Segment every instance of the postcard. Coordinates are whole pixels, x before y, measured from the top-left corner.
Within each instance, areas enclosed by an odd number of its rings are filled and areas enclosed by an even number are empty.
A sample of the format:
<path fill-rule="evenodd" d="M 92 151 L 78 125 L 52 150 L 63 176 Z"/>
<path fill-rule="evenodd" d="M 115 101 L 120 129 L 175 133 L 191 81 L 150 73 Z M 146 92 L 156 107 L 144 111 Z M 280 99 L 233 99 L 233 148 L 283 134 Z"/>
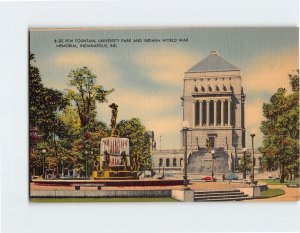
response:
<path fill-rule="evenodd" d="M 35 202 L 198 202 L 235 201 L 252 202 L 263 201 L 300 201 L 299 178 L 299 29 L 295 27 L 225 27 L 221 28 L 197 27 L 159 28 L 30 28 L 29 35 L 28 67 L 29 71 L 29 169 L 30 201 Z"/>

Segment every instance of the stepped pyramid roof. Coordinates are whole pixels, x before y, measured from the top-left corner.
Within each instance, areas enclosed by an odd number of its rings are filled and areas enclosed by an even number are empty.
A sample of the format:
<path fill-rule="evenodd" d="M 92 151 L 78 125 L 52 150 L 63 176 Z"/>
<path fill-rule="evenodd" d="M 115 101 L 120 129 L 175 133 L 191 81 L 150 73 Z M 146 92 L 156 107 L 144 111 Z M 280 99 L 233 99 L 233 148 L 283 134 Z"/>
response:
<path fill-rule="evenodd" d="M 187 72 L 212 72 L 231 71 L 240 71 L 240 69 L 239 69 L 221 57 L 217 52 L 218 51 L 211 51 L 210 55 L 189 69 Z"/>

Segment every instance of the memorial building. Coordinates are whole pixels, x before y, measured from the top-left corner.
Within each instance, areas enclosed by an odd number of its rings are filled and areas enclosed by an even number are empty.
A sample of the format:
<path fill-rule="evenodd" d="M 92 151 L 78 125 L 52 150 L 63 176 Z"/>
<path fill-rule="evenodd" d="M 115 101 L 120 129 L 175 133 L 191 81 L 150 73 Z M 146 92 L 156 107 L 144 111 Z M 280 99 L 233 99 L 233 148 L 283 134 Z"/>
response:
<path fill-rule="evenodd" d="M 197 64 L 192 67 L 186 72 L 184 77 L 183 104 L 183 120 L 188 121 L 190 126 L 187 134 L 188 138 L 187 143 L 189 154 L 189 161 L 188 170 L 191 172 L 204 172 L 209 169 L 204 165 L 212 159 L 210 152 L 207 148 L 207 141 L 209 141 L 211 147 L 216 151 L 216 171 L 225 173 L 230 171 L 235 161 L 233 160 L 237 154 L 242 152 L 242 148 L 245 147 L 245 116 L 244 112 L 245 96 L 241 83 L 241 77 L 239 69 L 221 57 L 216 51 L 212 51 L 210 55 Z"/>
<path fill-rule="evenodd" d="M 183 80 L 183 96 L 181 97 L 183 109 L 183 120 L 189 122 L 189 127 L 187 131 L 188 165 L 188 173 L 193 174 L 210 174 L 212 165 L 212 148 L 215 152 L 214 159 L 214 168 L 216 173 L 223 174 L 235 171 L 237 168 L 239 158 L 241 157 L 246 143 L 245 135 L 245 94 L 241 85 L 242 79 L 239 69 L 220 56 L 217 51 L 212 51 L 208 56 L 185 72 Z M 157 167 L 156 161 L 161 166 L 168 165 L 163 163 L 165 157 L 178 160 L 183 157 L 183 150 L 173 151 L 169 156 L 158 151 L 153 151 L 154 167 Z M 165 166 L 167 171 L 170 166 Z M 209 141 L 210 148 L 207 147 Z"/>

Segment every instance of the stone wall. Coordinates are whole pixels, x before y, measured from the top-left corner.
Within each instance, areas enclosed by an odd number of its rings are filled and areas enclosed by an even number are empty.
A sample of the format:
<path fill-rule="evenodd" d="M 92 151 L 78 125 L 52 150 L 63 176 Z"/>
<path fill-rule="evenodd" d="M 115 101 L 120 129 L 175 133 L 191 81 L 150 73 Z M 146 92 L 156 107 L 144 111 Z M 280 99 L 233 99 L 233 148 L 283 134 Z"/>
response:
<path fill-rule="evenodd" d="M 40 197 L 44 198 L 48 197 L 52 198 L 73 197 L 73 198 L 78 197 L 103 197 L 101 198 L 110 197 L 146 197 L 150 198 L 159 197 L 171 197 L 171 190 L 73 190 L 69 191 L 65 190 L 31 190 L 30 197 Z"/>
<path fill-rule="evenodd" d="M 212 164 L 213 164 L 211 152 L 210 154 L 207 150 L 207 149 L 202 148 L 201 150 L 194 152 L 189 156 L 188 163 L 188 173 L 201 174 L 207 174 L 205 175 L 211 174 L 212 170 Z M 228 162 L 228 155 L 226 151 L 225 151 L 221 148 L 217 149 L 215 149 L 216 153 L 215 155 L 214 166 L 214 173 L 222 173 L 227 174 L 230 170 L 230 168 Z"/>

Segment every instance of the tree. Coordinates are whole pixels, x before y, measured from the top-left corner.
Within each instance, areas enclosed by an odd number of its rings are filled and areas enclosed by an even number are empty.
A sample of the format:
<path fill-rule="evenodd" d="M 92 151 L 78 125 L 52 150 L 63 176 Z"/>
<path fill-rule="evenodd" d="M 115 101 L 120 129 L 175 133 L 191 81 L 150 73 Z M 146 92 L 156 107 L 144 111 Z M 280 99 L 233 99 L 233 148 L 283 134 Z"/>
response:
<path fill-rule="evenodd" d="M 289 173 L 300 172 L 298 171 L 299 165 L 299 70 L 295 75 L 289 75 L 292 89 L 292 93 L 288 94 L 285 88 L 279 88 L 275 94 L 271 98 L 269 103 L 263 103 L 263 114 L 266 119 L 261 124 L 261 130 L 264 135 L 262 147 L 260 149 L 264 157 L 263 159 L 264 167 L 270 170 L 279 169 L 280 173 L 280 182 L 283 182 Z"/>
<path fill-rule="evenodd" d="M 74 101 L 78 114 L 80 120 L 81 128 L 88 126 L 91 122 L 95 121 L 96 115 L 96 102 L 102 103 L 107 101 L 107 96 L 114 91 L 114 89 L 106 90 L 101 86 L 95 83 L 96 75 L 92 74 L 90 70 L 86 67 L 74 70 L 71 70 L 68 77 L 71 78 L 70 82 L 71 86 L 75 88 L 75 90 L 69 90 L 67 95 L 70 100 Z"/>
<path fill-rule="evenodd" d="M 143 126 L 138 118 L 134 118 L 128 121 L 124 120 L 123 120 L 117 124 L 117 128 L 120 137 L 124 137 L 129 139 L 130 152 L 130 156 L 133 157 L 137 158 L 139 170 L 147 170 L 151 169 L 151 155 L 150 153 L 151 141 L 149 136 L 146 132 L 146 128 Z"/>
<path fill-rule="evenodd" d="M 49 88 L 44 87 L 38 68 L 33 65 L 35 58 L 34 54 L 30 54 L 29 71 L 29 117 L 30 127 L 38 127 L 39 133 L 43 134 L 43 139 L 50 139 L 53 133 L 62 137 L 66 136 L 67 129 L 63 122 L 58 118 L 57 113 L 65 108 L 68 104 L 68 100 L 64 97 L 62 92 Z"/>
<path fill-rule="evenodd" d="M 239 164 L 238 165 L 238 169 L 243 172 L 244 170 L 249 171 L 251 171 L 251 156 L 250 158 L 249 154 L 246 154 L 245 158 L 244 156 L 242 156 Z"/>
<path fill-rule="evenodd" d="M 60 120 L 68 127 L 70 135 L 74 136 L 80 133 L 80 121 L 77 110 L 73 106 L 69 105 L 64 110 L 59 116 Z"/>

